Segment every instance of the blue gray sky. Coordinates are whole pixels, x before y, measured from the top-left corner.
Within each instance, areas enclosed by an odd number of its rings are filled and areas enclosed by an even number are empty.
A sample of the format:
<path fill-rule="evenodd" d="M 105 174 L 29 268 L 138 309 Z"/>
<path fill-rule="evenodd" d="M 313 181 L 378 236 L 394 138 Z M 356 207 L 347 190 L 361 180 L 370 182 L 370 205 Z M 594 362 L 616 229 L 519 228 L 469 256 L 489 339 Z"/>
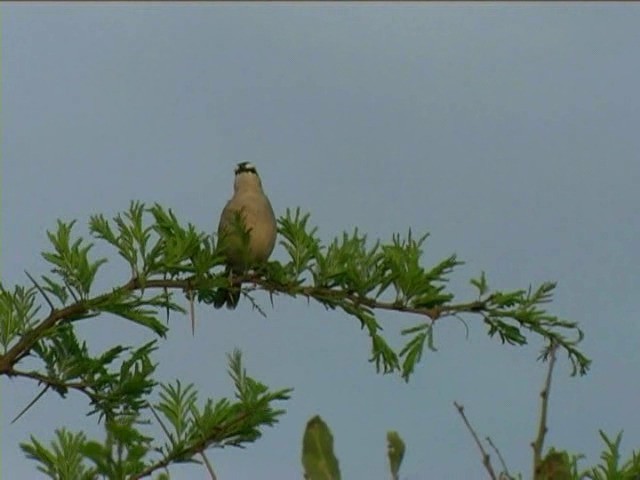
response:
<path fill-rule="evenodd" d="M 637 298 L 639 275 L 640 83 L 640 7 L 635 4 L 293 4 L 68 4 L 2 5 L 2 283 L 27 283 L 23 270 L 44 274 L 45 264 L 38 253 L 47 248 L 46 234 L 57 218 L 78 219 L 83 234 L 90 214 L 114 215 L 134 200 L 158 202 L 204 230 L 214 231 L 220 210 L 231 194 L 234 164 L 243 160 L 256 163 L 277 214 L 298 206 L 309 212 L 324 241 L 356 226 L 373 238 L 389 239 L 394 232 L 430 232 L 424 262 L 435 263 L 453 252 L 468 263 L 453 276 L 451 287 L 461 301 L 473 295 L 467 280 L 484 270 L 495 288 L 513 289 L 548 280 L 560 282 L 551 312 L 580 322 L 586 333 L 583 347 L 594 362 L 588 377 L 572 378 L 565 357 L 559 361 L 552 392 L 548 443 L 597 460 L 602 447 L 597 429 L 613 434 L 624 428 L 623 454 L 640 445 L 640 426 L 637 421 L 639 338 Z M 273 310 L 263 295 L 269 318 L 264 319 L 244 304 L 234 312 L 198 309 L 197 337 L 192 338 L 187 318 L 173 316 L 170 334 L 157 355 L 161 379 L 196 383 L 202 394 L 218 398 L 233 393 L 224 358 L 236 347 L 242 349 L 249 373 L 273 387 L 295 387 L 283 421 L 247 450 L 216 451 L 209 454 L 220 479 L 301 479 L 300 450 L 305 421 L 319 413 L 332 428 L 344 479 L 387 479 L 385 431 L 397 430 L 407 443 L 402 479 L 484 478 L 480 456 L 451 402 L 463 403 L 479 434 L 493 438 L 513 471 L 529 475 L 544 366 L 535 361 L 542 343 L 534 340 L 524 348 L 504 346 L 488 337 L 481 321 L 469 317 L 469 337 L 458 320 L 441 321 L 435 330 L 438 352 L 426 354 L 411 382 L 377 374 L 367 361 L 370 346 L 357 321 L 300 299 L 277 297 Z M 34 466 L 17 448 L 31 434 L 45 440 L 61 425 L 99 435 L 94 417 L 84 417 L 85 401 L 74 395 L 63 401 L 50 393 L 14 426 L 8 422 L 37 392 L 36 385 L 2 378 L 2 478 L 39 478 Z M 93 349 L 149 339 L 149 333 L 107 316 L 84 324 L 79 329 Z M 102 290 L 126 279 L 126 270 L 109 250 L 96 250 L 114 259 L 97 283 Z M 391 333 L 419 319 L 385 313 L 379 319 Z M 200 466 L 172 468 L 173 479 L 205 478 Z M 285 259 L 282 247 L 276 248 L 274 259 Z"/>

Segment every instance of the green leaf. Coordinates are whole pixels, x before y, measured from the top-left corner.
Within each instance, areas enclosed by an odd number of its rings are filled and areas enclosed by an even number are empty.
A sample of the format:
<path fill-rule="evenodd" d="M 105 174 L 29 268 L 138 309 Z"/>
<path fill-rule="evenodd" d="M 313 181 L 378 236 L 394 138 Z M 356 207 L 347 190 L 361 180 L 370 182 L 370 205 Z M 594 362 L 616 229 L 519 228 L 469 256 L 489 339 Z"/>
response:
<path fill-rule="evenodd" d="M 476 279 L 471 278 L 470 283 L 478 289 L 478 293 L 480 297 L 484 296 L 489 290 L 489 288 L 486 280 L 486 276 L 484 271 L 482 271 L 480 277 Z"/>
<path fill-rule="evenodd" d="M 187 439 L 187 435 L 190 430 L 191 425 L 188 419 L 188 415 L 196 404 L 197 398 L 197 393 L 192 383 L 183 388 L 180 381 L 176 379 L 175 386 L 168 384 L 161 384 L 160 401 L 156 406 L 173 427 L 171 442 L 181 442 Z"/>
<path fill-rule="evenodd" d="M 405 452 L 405 444 L 404 442 L 396 431 L 389 431 L 387 434 L 387 451 L 390 467 L 392 479 L 397 480 L 399 479 L 399 471 Z"/>
<path fill-rule="evenodd" d="M 53 478 L 64 480 L 89 479 L 94 477 L 92 471 L 84 465 L 82 450 L 87 439 L 83 433 L 74 434 L 63 428 L 55 431 L 55 438 L 52 442 L 50 448 L 48 448 L 31 436 L 31 443 L 21 443 L 20 446 L 28 458 L 35 460 L 38 464 L 38 470 Z"/>
<path fill-rule="evenodd" d="M 12 343 L 36 324 L 36 316 L 40 309 L 35 303 L 37 292 L 35 287 L 26 288 L 21 286 L 15 286 L 13 292 L 6 290 L 0 282 L 0 344 L 3 348 L 3 353 L 6 353 Z"/>
<path fill-rule="evenodd" d="M 104 312 L 108 312 L 126 319 L 150 329 L 156 334 L 162 337 L 166 335 L 168 328 L 163 323 L 158 320 L 159 313 L 157 309 L 148 308 L 144 305 L 150 303 L 140 298 L 133 298 L 127 301 L 123 300 L 118 301 L 114 299 L 113 301 L 106 300 L 95 306 Z M 170 305 L 165 303 L 163 306 Z"/>
<path fill-rule="evenodd" d="M 302 461 L 306 480 L 338 480 L 341 478 L 338 461 L 333 450 L 333 437 L 326 423 L 319 416 L 315 416 L 308 421 L 303 438 Z"/>

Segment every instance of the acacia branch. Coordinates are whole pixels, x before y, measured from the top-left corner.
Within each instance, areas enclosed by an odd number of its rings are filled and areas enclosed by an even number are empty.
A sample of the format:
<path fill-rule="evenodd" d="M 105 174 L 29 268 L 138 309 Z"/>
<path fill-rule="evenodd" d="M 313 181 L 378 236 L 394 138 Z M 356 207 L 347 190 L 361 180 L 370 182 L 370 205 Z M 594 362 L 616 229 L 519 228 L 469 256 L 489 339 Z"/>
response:
<path fill-rule="evenodd" d="M 466 303 L 439 306 L 432 308 L 411 306 L 400 302 L 386 302 L 338 288 L 310 286 L 304 286 L 297 283 L 287 284 L 275 283 L 261 275 L 255 273 L 234 276 L 229 280 L 235 283 L 251 283 L 254 287 L 245 287 L 245 291 L 263 290 L 272 295 L 276 292 L 292 295 L 301 295 L 308 298 L 323 299 L 330 299 L 336 302 L 346 302 L 352 306 L 363 307 L 373 310 L 383 310 L 414 314 L 426 317 L 433 321 L 446 316 L 456 316 L 460 313 L 474 313 L 482 315 L 488 313 L 496 315 L 501 313 L 489 308 L 490 298 Z M 109 293 L 103 294 L 90 299 L 82 300 L 61 309 L 55 309 L 39 324 L 29 331 L 4 355 L 0 357 L 0 374 L 7 374 L 16 363 L 30 352 L 34 345 L 51 329 L 63 322 L 98 314 L 101 309 L 92 307 L 107 302 L 115 295 L 127 294 L 136 291 L 144 291 L 148 289 L 181 290 L 189 295 L 198 288 L 198 280 L 192 276 L 187 278 L 169 279 L 146 279 L 142 281 L 134 278 Z M 563 344 L 568 350 L 572 347 Z"/>
<path fill-rule="evenodd" d="M 0 374 L 8 374 L 16 363 L 30 352 L 34 345 L 51 329 L 69 319 L 95 313 L 91 307 L 109 300 L 115 293 L 106 293 L 90 299 L 77 302 L 64 308 L 52 310 L 50 314 L 36 326 L 24 334 L 16 344 L 4 355 L 0 356 Z M 257 275 L 243 275 L 234 277 L 233 281 L 246 282 L 251 282 L 260 286 L 269 292 L 278 291 L 289 294 L 299 294 L 309 297 L 333 296 L 338 299 L 345 299 L 372 308 L 413 313 L 427 316 L 433 319 L 438 318 L 443 310 L 423 308 L 414 308 L 392 303 L 379 302 L 373 299 L 358 296 L 330 288 L 314 287 L 303 287 L 296 285 L 276 285 Z M 157 288 L 189 291 L 194 288 L 193 277 L 185 279 L 148 279 L 142 282 L 134 278 L 113 291 L 120 294 L 140 290 Z M 457 307 L 449 307 L 447 311 L 457 311 L 466 307 L 462 305 Z"/>

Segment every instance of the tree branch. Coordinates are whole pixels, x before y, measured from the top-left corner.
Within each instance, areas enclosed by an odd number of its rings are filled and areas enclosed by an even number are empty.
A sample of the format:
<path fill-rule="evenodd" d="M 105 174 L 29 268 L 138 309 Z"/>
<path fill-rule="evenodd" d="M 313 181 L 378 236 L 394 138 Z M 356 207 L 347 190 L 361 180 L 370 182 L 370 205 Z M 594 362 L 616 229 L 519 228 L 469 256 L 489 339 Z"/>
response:
<path fill-rule="evenodd" d="M 22 377 L 37 381 L 40 384 L 46 384 L 45 388 L 13 419 L 11 423 L 15 422 L 39 400 L 50 387 L 59 392 L 70 389 L 80 392 L 89 398 L 91 402 L 96 403 L 105 398 L 89 391 L 89 386 L 80 382 L 64 382 L 54 378 L 34 372 L 29 372 L 11 369 L 5 375 Z"/>
<path fill-rule="evenodd" d="M 287 284 L 275 283 L 260 275 L 254 274 L 236 275 L 230 280 L 236 283 L 252 283 L 254 287 L 245 287 L 245 291 L 262 289 L 271 295 L 276 292 L 292 295 L 301 295 L 311 299 L 331 298 L 337 301 L 345 301 L 352 305 L 377 310 L 383 310 L 415 314 L 426 317 L 433 321 L 446 316 L 456 316 L 461 313 L 474 313 L 482 315 L 488 311 L 491 298 L 465 303 L 439 306 L 434 308 L 414 307 L 398 302 L 385 302 L 336 288 L 309 286 L 303 286 L 297 283 Z M 112 292 L 103 294 L 90 299 L 80 301 L 61 309 L 54 310 L 38 325 L 27 332 L 4 356 L 0 356 L 0 374 L 6 373 L 22 358 L 30 352 L 34 345 L 48 330 L 65 321 L 71 321 L 75 318 L 99 313 L 99 309 L 93 311 L 90 305 L 97 305 L 109 300 L 112 295 L 157 288 L 180 290 L 190 293 L 198 288 L 197 279 L 191 276 L 183 279 L 146 279 L 142 282 L 134 278 Z M 572 348 L 564 342 L 563 344 L 567 349 Z M 496 314 L 495 308 L 491 313 Z"/>

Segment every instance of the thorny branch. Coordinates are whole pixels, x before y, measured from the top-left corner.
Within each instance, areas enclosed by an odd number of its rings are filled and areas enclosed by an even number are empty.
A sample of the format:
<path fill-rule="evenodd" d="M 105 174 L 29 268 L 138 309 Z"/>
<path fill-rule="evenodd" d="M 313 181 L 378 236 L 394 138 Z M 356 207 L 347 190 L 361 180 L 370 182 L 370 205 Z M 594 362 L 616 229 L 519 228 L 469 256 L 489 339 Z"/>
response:
<path fill-rule="evenodd" d="M 446 315 L 467 311 L 481 311 L 483 307 L 483 301 L 437 308 L 423 308 L 411 307 L 389 302 L 383 302 L 342 291 L 328 288 L 293 285 L 274 285 L 263 277 L 256 275 L 242 275 L 233 278 L 233 282 L 249 282 L 259 286 L 271 293 L 279 291 L 289 294 L 298 294 L 308 297 L 321 296 L 325 297 L 330 296 L 348 301 L 374 309 L 391 310 L 422 315 L 434 320 Z M 26 355 L 45 332 L 58 324 L 69 319 L 92 313 L 89 305 L 101 303 L 113 294 L 107 293 L 91 299 L 78 302 L 61 309 L 55 309 L 37 326 L 26 334 L 4 355 L 0 355 L 0 374 L 9 374 L 13 365 Z M 181 290 L 189 292 L 194 289 L 193 277 L 186 279 L 148 279 L 142 284 L 134 278 L 115 290 L 128 292 L 155 288 Z"/>

